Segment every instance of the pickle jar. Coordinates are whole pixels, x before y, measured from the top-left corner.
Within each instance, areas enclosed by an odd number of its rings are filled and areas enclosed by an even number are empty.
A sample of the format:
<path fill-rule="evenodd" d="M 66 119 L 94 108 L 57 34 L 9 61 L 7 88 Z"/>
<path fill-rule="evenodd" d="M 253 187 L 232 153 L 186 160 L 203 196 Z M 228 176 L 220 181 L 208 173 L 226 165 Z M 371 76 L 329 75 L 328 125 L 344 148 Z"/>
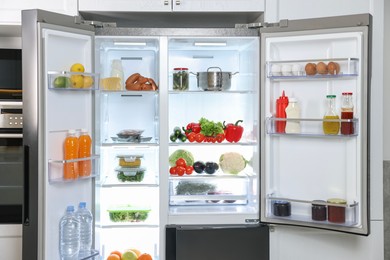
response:
<path fill-rule="evenodd" d="M 188 68 L 174 68 L 173 77 L 173 90 L 180 91 L 184 91 L 189 89 L 189 77 Z"/>
<path fill-rule="evenodd" d="M 329 222 L 338 223 L 345 223 L 345 218 L 346 204 L 347 204 L 346 200 L 337 198 L 327 199 L 327 203 L 333 204 L 335 205 L 328 205 L 328 220 Z"/>

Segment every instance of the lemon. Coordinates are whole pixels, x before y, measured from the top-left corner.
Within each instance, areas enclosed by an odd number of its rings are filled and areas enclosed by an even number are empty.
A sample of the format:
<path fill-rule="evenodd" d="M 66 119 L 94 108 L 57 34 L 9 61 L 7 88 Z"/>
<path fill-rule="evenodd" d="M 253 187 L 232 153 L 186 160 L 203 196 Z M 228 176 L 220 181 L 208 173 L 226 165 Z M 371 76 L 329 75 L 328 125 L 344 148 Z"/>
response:
<path fill-rule="evenodd" d="M 79 63 L 76 63 L 72 65 L 70 69 L 71 72 L 84 72 L 85 70 L 85 69 L 83 65 Z"/>
<path fill-rule="evenodd" d="M 83 85 L 84 88 L 90 88 L 94 83 L 94 81 L 92 77 L 90 76 L 84 76 L 84 80 Z"/>
<path fill-rule="evenodd" d="M 75 88 L 83 88 L 84 84 L 84 76 L 82 75 L 72 75 L 71 77 L 72 87 Z"/>

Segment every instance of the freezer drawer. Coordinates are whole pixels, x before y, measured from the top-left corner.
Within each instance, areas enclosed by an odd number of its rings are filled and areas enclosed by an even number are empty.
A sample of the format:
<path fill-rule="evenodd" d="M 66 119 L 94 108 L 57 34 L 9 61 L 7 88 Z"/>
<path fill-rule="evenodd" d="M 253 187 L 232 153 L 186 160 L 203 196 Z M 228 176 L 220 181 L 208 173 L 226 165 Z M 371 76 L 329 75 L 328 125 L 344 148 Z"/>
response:
<path fill-rule="evenodd" d="M 215 259 L 234 260 L 238 259 L 255 260 L 264 260 L 269 259 L 269 227 L 264 225 L 258 226 L 194 226 L 181 226 L 171 225 L 166 227 L 166 260 L 180 260 Z"/>

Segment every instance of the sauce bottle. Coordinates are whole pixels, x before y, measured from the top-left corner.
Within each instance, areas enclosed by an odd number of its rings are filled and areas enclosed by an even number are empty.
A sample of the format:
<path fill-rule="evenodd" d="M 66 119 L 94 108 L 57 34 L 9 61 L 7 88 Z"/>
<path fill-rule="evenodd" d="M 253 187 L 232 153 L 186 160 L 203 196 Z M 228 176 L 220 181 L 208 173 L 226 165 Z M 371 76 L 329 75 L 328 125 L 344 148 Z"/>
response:
<path fill-rule="evenodd" d="M 286 112 L 285 110 L 289 103 L 288 97 L 286 95 L 285 97 L 285 92 L 283 91 L 281 96 L 276 100 L 276 118 L 286 118 Z M 276 132 L 279 133 L 285 133 L 286 121 L 276 121 Z"/>
<path fill-rule="evenodd" d="M 293 97 L 289 99 L 289 101 L 288 105 L 285 110 L 286 114 L 286 118 L 291 119 L 291 118 L 296 119 L 300 118 L 300 109 L 299 104 L 297 99 Z M 300 133 L 301 131 L 300 121 L 298 120 L 287 120 L 285 130 L 286 133 Z"/>
<path fill-rule="evenodd" d="M 343 92 L 342 94 L 341 115 L 341 119 L 353 119 L 354 115 L 354 107 L 352 99 L 352 93 L 350 92 Z M 340 129 L 341 134 L 345 135 L 349 135 L 354 134 L 354 125 L 352 121 L 350 122 L 341 122 L 341 131 Z"/>
<path fill-rule="evenodd" d="M 327 95 L 327 101 L 328 105 L 327 110 L 323 118 L 324 118 L 323 125 L 323 130 L 324 134 L 331 135 L 337 135 L 339 132 L 340 126 L 340 122 L 338 121 L 325 121 L 328 120 L 339 120 L 339 117 L 335 110 L 335 101 L 336 95 Z"/>
<path fill-rule="evenodd" d="M 78 162 L 79 172 L 79 176 L 90 176 L 91 174 L 92 167 L 90 156 L 91 158 L 91 142 L 92 144 L 91 138 L 87 130 L 82 128 L 81 133 L 79 139 L 79 149 L 78 158 L 88 158 L 87 160 L 81 161 Z"/>
<path fill-rule="evenodd" d="M 64 142 L 64 160 L 73 160 L 78 158 L 78 151 L 79 147 L 78 140 L 75 130 L 72 129 L 68 131 L 68 132 Z M 64 171 L 63 178 L 66 180 L 77 179 L 79 175 L 78 166 L 78 162 L 65 162 L 64 165 Z"/>

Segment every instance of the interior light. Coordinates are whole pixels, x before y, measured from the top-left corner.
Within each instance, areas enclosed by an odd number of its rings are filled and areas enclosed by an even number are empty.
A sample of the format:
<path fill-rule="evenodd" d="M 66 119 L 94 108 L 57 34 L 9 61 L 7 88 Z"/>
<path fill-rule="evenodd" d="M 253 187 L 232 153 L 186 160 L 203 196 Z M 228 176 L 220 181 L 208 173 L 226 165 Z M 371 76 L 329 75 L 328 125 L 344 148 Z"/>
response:
<path fill-rule="evenodd" d="M 194 45 L 197 46 L 225 46 L 228 44 L 225 42 L 195 42 Z"/>
<path fill-rule="evenodd" d="M 146 46 L 146 42 L 114 42 L 114 45 L 121 46 Z"/>

